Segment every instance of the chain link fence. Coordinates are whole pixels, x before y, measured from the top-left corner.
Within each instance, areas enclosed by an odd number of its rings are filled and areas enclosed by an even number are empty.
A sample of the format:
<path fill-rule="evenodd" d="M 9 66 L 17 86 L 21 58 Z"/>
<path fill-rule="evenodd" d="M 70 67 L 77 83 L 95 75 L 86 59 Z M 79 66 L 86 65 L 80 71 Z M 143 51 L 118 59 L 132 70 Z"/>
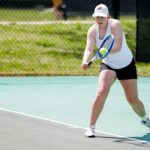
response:
<path fill-rule="evenodd" d="M 94 8 L 98 3 L 103 3 L 109 6 L 110 14 L 113 18 L 112 0 L 106 0 L 108 1 L 100 0 L 64 0 L 63 7 L 59 9 L 62 14 L 60 15 L 56 14 L 52 1 L 46 0 L 0 0 L 0 76 L 15 75 L 24 75 L 28 76 L 35 75 L 97 75 L 99 70 L 99 62 L 95 63 L 88 71 L 83 71 L 81 68 L 82 59 L 85 47 L 86 42 L 87 30 L 96 21 L 91 16 L 93 12 Z M 136 9 L 135 0 L 130 0 L 130 5 L 128 5 L 129 0 L 120 1 L 120 6 L 119 15 L 127 37 L 129 46 L 135 55 L 136 43 Z"/>

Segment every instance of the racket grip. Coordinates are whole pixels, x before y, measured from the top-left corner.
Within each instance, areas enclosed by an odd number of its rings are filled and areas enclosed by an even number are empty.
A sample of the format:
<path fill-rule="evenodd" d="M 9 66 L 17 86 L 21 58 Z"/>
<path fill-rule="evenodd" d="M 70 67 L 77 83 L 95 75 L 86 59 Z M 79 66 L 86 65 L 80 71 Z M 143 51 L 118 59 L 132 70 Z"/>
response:
<path fill-rule="evenodd" d="M 89 67 L 93 62 L 91 60 L 88 64 Z"/>

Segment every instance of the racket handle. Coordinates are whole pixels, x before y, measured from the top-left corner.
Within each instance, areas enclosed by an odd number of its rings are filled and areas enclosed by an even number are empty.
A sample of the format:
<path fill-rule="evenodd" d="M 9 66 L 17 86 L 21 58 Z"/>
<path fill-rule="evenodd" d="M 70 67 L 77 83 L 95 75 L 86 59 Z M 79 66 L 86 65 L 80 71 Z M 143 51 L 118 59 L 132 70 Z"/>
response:
<path fill-rule="evenodd" d="M 88 64 L 89 67 L 93 62 L 91 60 Z"/>

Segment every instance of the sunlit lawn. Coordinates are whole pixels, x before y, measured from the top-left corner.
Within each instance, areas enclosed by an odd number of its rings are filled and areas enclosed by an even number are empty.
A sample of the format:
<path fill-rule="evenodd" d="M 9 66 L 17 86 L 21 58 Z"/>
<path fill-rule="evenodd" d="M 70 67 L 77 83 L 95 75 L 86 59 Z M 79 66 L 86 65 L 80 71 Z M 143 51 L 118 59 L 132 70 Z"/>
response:
<path fill-rule="evenodd" d="M 96 63 L 86 72 L 81 69 L 81 64 L 86 42 L 86 37 L 87 31 L 91 24 L 83 24 L 79 23 L 73 24 L 59 24 L 37 25 L 19 25 L 15 24 L 15 21 L 32 21 L 53 20 L 54 18 L 53 14 L 48 10 L 43 11 L 35 10 L 10 10 L 0 9 L 0 21 L 12 21 L 13 23 L 9 25 L 0 25 L 0 74 L 9 75 L 72 75 L 97 75 L 99 68 L 99 62 Z M 121 18 L 127 39 L 128 44 L 134 55 L 136 45 L 135 41 L 136 37 L 136 23 L 134 18 L 127 22 L 126 19 Z M 138 70 L 138 74 L 142 76 L 150 76 L 150 63 L 137 63 Z M 80 18 L 76 17 L 75 20 L 77 20 Z"/>

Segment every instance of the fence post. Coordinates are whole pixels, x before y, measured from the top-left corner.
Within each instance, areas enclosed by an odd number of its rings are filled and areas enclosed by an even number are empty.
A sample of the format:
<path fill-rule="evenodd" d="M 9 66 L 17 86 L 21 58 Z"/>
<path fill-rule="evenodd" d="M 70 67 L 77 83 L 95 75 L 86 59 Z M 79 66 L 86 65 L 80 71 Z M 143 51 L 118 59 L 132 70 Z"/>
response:
<path fill-rule="evenodd" d="M 136 57 L 137 62 L 138 61 L 139 55 L 138 48 L 139 50 L 138 41 L 138 37 L 139 35 L 138 34 L 139 30 L 138 32 L 139 26 L 139 0 L 136 0 L 136 55 L 135 53 Z"/>
<path fill-rule="evenodd" d="M 136 3 L 137 3 L 136 6 L 137 7 L 136 10 L 136 22 L 137 24 L 136 31 L 137 29 L 136 34 L 136 61 L 143 62 L 150 62 L 150 47 L 149 43 L 150 39 L 150 28 L 149 30 L 150 22 L 149 18 L 150 16 L 150 1 L 145 0 L 139 1 L 141 0 L 137 0 Z"/>
<path fill-rule="evenodd" d="M 113 18 L 118 19 L 119 19 L 120 13 L 120 0 L 112 0 L 112 12 Z"/>

